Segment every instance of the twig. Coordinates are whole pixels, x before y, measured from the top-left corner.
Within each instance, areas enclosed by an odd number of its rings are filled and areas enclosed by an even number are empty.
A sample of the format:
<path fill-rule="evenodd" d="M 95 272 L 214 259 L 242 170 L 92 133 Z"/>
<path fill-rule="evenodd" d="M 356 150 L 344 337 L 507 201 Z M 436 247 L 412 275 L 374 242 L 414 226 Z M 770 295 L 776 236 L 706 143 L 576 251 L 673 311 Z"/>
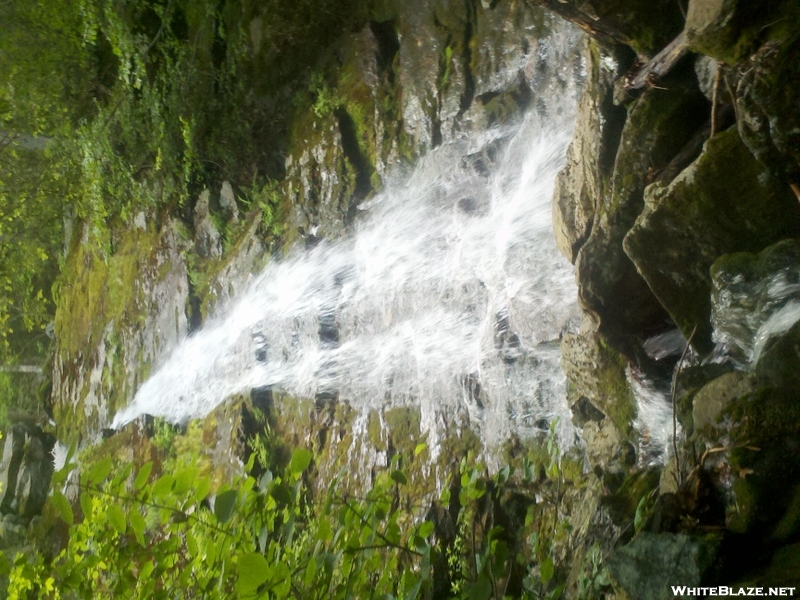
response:
<path fill-rule="evenodd" d="M 739 113 L 736 100 L 736 97 L 728 79 L 727 76 L 723 76 L 725 83 L 727 89 L 730 96 L 737 124 L 740 122 Z"/>
<path fill-rule="evenodd" d="M 796 197 L 797 197 L 798 201 L 800 201 L 800 186 L 794 183 L 790 183 L 790 186 Z"/>
<path fill-rule="evenodd" d="M 719 102 L 719 90 L 721 82 L 721 65 L 720 61 L 716 61 L 716 65 L 717 69 L 714 80 L 712 99 L 711 126 L 710 133 L 710 137 L 712 137 L 716 134 L 718 106 Z"/>
<path fill-rule="evenodd" d="M 680 357 L 673 375 L 671 399 L 672 399 L 673 443 L 673 449 L 675 458 L 677 475 L 683 480 L 678 452 L 677 435 L 677 381 L 682 369 L 683 362 L 691 346 L 691 343 L 697 329 L 696 324 Z"/>

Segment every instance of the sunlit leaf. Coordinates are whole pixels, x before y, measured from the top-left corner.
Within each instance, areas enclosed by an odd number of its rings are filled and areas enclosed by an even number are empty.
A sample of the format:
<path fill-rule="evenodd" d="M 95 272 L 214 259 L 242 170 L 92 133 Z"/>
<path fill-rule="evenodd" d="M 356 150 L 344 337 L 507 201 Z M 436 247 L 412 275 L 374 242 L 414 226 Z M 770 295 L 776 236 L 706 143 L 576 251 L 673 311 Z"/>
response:
<path fill-rule="evenodd" d="M 61 518 L 70 526 L 72 526 L 74 521 L 74 517 L 71 505 L 65 496 L 61 493 L 57 491 L 54 491 L 52 498 L 53 503 L 57 509 Z"/>
<path fill-rule="evenodd" d="M 175 479 L 172 475 L 168 474 L 164 474 L 152 485 L 152 491 L 153 495 L 158 496 L 163 496 L 171 492 Z"/>
<path fill-rule="evenodd" d="M 220 523 L 225 523 L 230 520 L 237 500 L 237 494 L 236 490 L 227 490 L 217 495 L 214 504 L 214 513 Z"/>
<path fill-rule="evenodd" d="M 143 516 L 136 510 L 132 510 L 128 516 L 130 524 L 138 543 L 142 546 L 145 546 L 144 532 L 146 529 L 146 522 Z"/>
<path fill-rule="evenodd" d="M 112 470 L 113 464 L 112 460 L 110 456 L 106 456 L 91 468 L 87 475 L 88 479 L 90 483 L 96 485 L 106 479 Z"/>
<path fill-rule="evenodd" d="M 422 537 L 422 538 L 426 538 L 432 534 L 434 530 L 434 524 L 429 521 L 425 521 L 418 527 L 418 535 Z"/>
<path fill-rule="evenodd" d="M 269 575 L 269 564 L 263 555 L 256 553 L 248 553 L 238 557 L 238 569 L 239 575 L 236 586 L 239 593 L 246 593 L 254 590 L 268 579 Z"/>
<path fill-rule="evenodd" d="M 147 482 L 151 473 L 153 466 L 153 462 L 149 461 L 142 466 L 139 471 L 134 481 L 134 489 L 137 491 L 143 488 Z"/>
<path fill-rule="evenodd" d="M 293 453 L 290 464 L 290 468 L 293 473 L 298 474 L 304 472 L 310 464 L 314 454 L 307 450 L 302 448 L 296 448 Z"/>
<path fill-rule="evenodd" d="M 109 521 L 113 528 L 117 530 L 120 534 L 124 534 L 127 528 L 127 524 L 124 512 L 118 505 L 112 504 L 108 509 L 108 515 Z"/>
<path fill-rule="evenodd" d="M 546 585 L 552 578 L 554 574 L 554 564 L 552 558 L 547 557 L 540 563 L 540 576 L 542 583 Z"/>

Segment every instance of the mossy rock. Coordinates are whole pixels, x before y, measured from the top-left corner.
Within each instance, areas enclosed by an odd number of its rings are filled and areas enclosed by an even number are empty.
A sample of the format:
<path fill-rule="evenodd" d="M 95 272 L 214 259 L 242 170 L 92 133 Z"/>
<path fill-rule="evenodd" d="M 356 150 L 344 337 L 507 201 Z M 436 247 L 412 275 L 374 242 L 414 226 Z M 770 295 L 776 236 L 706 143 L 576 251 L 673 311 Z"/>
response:
<path fill-rule="evenodd" d="M 644 188 L 683 148 L 707 118 L 708 104 L 698 87 L 693 71 L 684 66 L 662 83 L 667 89 L 648 88 L 628 109 L 628 115 L 623 128 L 608 189 L 597 207 L 591 234 L 578 254 L 576 264 L 579 286 L 579 296 L 584 306 L 598 315 L 601 322 L 601 330 L 615 346 L 629 353 L 625 345 L 628 339 L 636 335 L 644 336 L 649 331 L 663 325 L 667 317 L 662 307 L 623 248 L 623 240 L 645 207 Z"/>
<path fill-rule="evenodd" d="M 577 122 L 573 138 L 567 153 L 566 165 L 557 176 L 553 197 L 553 227 L 558 248 L 573 264 L 576 260 L 578 252 L 590 235 L 596 212 L 607 188 L 626 115 L 626 110 L 613 104 L 613 82 L 620 74 L 620 61 L 588 37 L 584 53 L 588 70 L 587 79 L 578 107 Z"/>
<path fill-rule="evenodd" d="M 693 51 L 707 55 L 731 65 L 739 63 L 749 56 L 762 41 L 781 39 L 797 25 L 791 21 L 799 16 L 795 2 L 790 1 L 751 2 L 747 0 L 691 0 L 688 5 L 685 27 L 686 40 Z"/>
<path fill-rule="evenodd" d="M 736 100 L 739 131 L 745 143 L 754 154 L 772 173 L 789 178 L 796 186 L 800 186 L 800 72 L 800 4 L 793 2 L 783 2 L 782 12 L 764 26 L 761 46 L 739 67 L 743 74 L 737 86 Z"/>
<path fill-rule="evenodd" d="M 740 372 L 734 371 L 723 375 L 707 384 L 697 392 L 693 400 L 692 423 L 694 428 L 698 430 L 707 426 L 713 426 L 721 416 L 723 412 L 732 401 L 753 391 L 755 384 L 752 378 Z"/>
<path fill-rule="evenodd" d="M 647 188 L 645 195 L 646 207 L 624 240 L 625 251 L 660 302 L 664 306 L 687 339 L 692 336 L 692 345 L 703 353 L 711 350 L 711 280 L 709 269 L 716 259 L 724 254 L 740 251 L 758 251 L 781 239 L 795 235 L 800 231 L 800 206 L 785 184 L 774 179 L 746 148 L 735 129 L 730 129 L 715 136 L 707 142 L 702 155 L 669 185 L 655 184 Z"/>
<path fill-rule="evenodd" d="M 636 415 L 635 397 L 626 377 L 627 360 L 602 340 L 597 332 L 585 332 L 578 334 L 565 334 L 562 340 L 562 364 L 567 380 L 567 398 L 571 405 L 584 398 L 611 420 L 623 439 L 633 435 L 632 422 Z"/>
<path fill-rule="evenodd" d="M 796 389 L 784 390 L 773 388 L 764 388 L 734 401 L 725 413 L 731 425 L 727 432 L 732 449 L 729 459 L 735 503 L 728 505 L 728 528 L 737 533 L 747 533 L 768 539 L 773 538 L 788 539 L 800 530 L 796 494 L 800 480 L 800 464 L 797 460 L 796 448 L 800 446 L 800 394 Z"/>
<path fill-rule="evenodd" d="M 714 562 L 719 545 L 719 539 L 713 536 L 695 537 L 684 534 L 656 533 L 642 532 L 626 545 L 617 549 L 608 557 L 606 565 L 616 584 L 626 592 L 629 597 L 639 600 L 666 600 L 674 597 L 670 586 L 677 584 L 696 587 L 702 584 Z"/>
<path fill-rule="evenodd" d="M 640 501 L 659 486 L 660 469 L 652 468 L 636 472 L 626 478 L 620 486 L 611 494 L 602 498 L 601 502 L 614 522 L 621 527 L 633 522 Z"/>

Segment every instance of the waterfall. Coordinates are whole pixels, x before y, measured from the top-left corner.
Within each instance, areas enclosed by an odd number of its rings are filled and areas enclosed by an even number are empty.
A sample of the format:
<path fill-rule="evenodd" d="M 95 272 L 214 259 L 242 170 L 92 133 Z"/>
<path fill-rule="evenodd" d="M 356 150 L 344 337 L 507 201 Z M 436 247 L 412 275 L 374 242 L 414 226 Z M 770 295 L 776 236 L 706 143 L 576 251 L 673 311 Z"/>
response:
<path fill-rule="evenodd" d="M 574 120 L 572 114 L 545 119 L 532 111 L 517 127 L 493 130 L 441 146 L 422 159 L 408 179 L 389 186 L 363 206 L 350 237 L 294 251 L 284 259 L 271 262 L 227 309 L 179 345 L 160 369 L 140 387 L 131 405 L 117 414 L 112 425 L 118 427 L 144 413 L 179 421 L 202 416 L 233 395 L 268 385 L 298 397 L 334 396 L 359 408 L 419 404 L 424 426 L 433 427 L 443 414 L 464 414 L 490 440 L 502 440 L 510 431 L 530 432 L 558 418 L 563 435 L 569 437 L 572 427 L 566 402 L 558 341 L 568 319 L 576 314 L 576 290 L 572 267 L 557 251 L 552 232 L 550 202 L 555 176 L 562 167 Z"/>

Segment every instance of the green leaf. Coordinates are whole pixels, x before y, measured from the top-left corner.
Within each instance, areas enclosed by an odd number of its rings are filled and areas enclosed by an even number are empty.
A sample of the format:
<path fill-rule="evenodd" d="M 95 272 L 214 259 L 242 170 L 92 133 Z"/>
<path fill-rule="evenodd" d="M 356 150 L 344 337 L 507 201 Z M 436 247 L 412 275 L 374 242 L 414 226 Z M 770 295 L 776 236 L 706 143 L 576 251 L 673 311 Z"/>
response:
<path fill-rule="evenodd" d="M 274 485 L 270 493 L 277 502 L 281 504 L 288 505 L 292 503 L 292 495 L 290 489 L 285 484 Z"/>
<path fill-rule="evenodd" d="M 545 586 L 552 578 L 554 574 L 554 565 L 553 561 L 551 557 L 547 557 L 540 563 L 540 579 Z"/>
<path fill-rule="evenodd" d="M 302 448 L 296 448 L 293 453 L 290 464 L 291 473 L 298 474 L 304 472 L 310 464 L 314 454 L 307 450 Z"/>
<path fill-rule="evenodd" d="M 153 462 L 151 461 L 144 464 L 139 471 L 134 481 L 134 490 L 138 491 L 138 490 L 142 489 L 147 482 L 152 471 L 153 466 Z"/>
<path fill-rule="evenodd" d="M 419 443 L 421 444 L 417 444 L 414 450 L 414 456 L 416 457 L 424 451 L 427 447 L 427 443 Z"/>
<path fill-rule="evenodd" d="M 74 521 L 74 517 L 71 505 L 65 496 L 61 493 L 57 491 L 53 491 L 52 501 L 58 511 L 61 518 L 70 526 L 72 526 Z"/>
<path fill-rule="evenodd" d="M 90 495 L 87 491 L 80 494 L 80 503 L 83 514 L 84 519 L 90 519 L 92 516 L 92 500 Z"/>
<path fill-rule="evenodd" d="M 400 485 L 406 485 L 408 482 L 407 478 L 404 472 L 400 470 L 393 470 L 390 475 L 391 479 Z"/>
<path fill-rule="evenodd" d="M 143 516 L 138 511 L 138 510 L 133 509 L 128 516 L 131 527 L 139 544 L 144 547 L 145 545 L 144 532 L 146 529 L 146 522 Z"/>
<path fill-rule="evenodd" d="M 217 518 L 220 523 L 225 523 L 231 518 L 237 499 L 237 490 L 228 490 L 217 494 L 214 504 L 214 512 Z"/>
<path fill-rule="evenodd" d="M 192 484 L 196 479 L 198 474 L 196 468 L 187 467 L 178 471 L 175 477 L 175 485 L 174 490 L 176 495 L 182 495 L 192 488 Z"/>
<path fill-rule="evenodd" d="M 434 524 L 429 521 L 425 521 L 421 523 L 418 529 L 418 535 L 423 538 L 426 538 L 432 534 L 434 530 Z"/>
<path fill-rule="evenodd" d="M 211 489 L 211 481 L 209 477 L 201 477 L 197 482 L 195 488 L 195 498 L 196 502 L 202 502 L 208 495 Z"/>
<path fill-rule="evenodd" d="M 97 485 L 98 484 L 107 478 L 111 471 L 113 466 L 112 460 L 110 456 L 106 456 L 91 468 L 87 475 L 88 478 L 91 484 Z"/>
<path fill-rule="evenodd" d="M 247 593 L 255 590 L 269 578 L 269 565 L 263 555 L 256 553 L 248 553 L 241 555 L 238 559 L 238 567 L 239 575 L 236 586 L 239 593 Z"/>
<path fill-rule="evenodd" d="M 309 560 L 305 573 L 304 578 L 304 583 L 307 587 L 311 585 L 314 581 L 317 573 L 317 561 L 313 555 Z"/>
<path fill-rule="evenodd" d="M 491 581 L 485 576 L 481 576 L 475 583 L 470 586 L 468 596 L 468 600 L 487 600 L 490 598 L 492 591 Z"/>
<path fill-rule="evenodd" d="M 168 494 L 171 492 L 175 479 L 172 475 L 166 474 L 161 476 L 158 480 L 156 480 L 152 486 L 152 494 L 155 496 L 163 496 Z"/>
<path fill-rule="evenodd" d="M 147 561 L 142 567 L 139 573 L 139 579 L 146 579 L 152 574 L 155 569 L 155 565 L 154 565 L 153 561 Z"/>
<path fill-rule="evenodd" d="M 112 504 L 108 510 L 108 518 L 113 528 L 117 530 L 120 534 L 124 534 L 127 528 L 127 524 L 124 512 L 118 505 Z"/>

